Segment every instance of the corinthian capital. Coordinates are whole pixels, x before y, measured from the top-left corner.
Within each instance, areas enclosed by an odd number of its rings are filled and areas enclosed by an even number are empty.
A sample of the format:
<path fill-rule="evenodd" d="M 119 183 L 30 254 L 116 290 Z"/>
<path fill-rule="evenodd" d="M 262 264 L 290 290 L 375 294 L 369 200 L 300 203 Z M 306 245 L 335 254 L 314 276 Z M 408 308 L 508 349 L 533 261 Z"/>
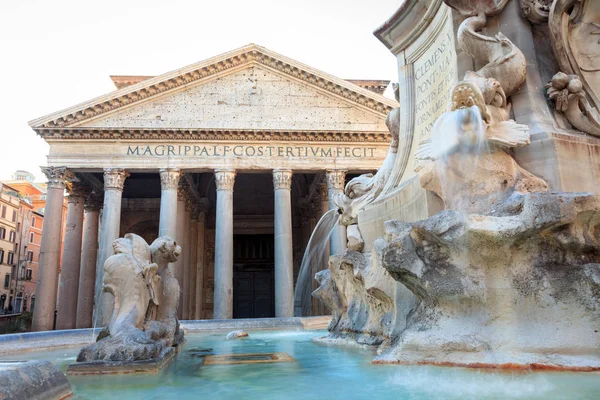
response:
<path fill-rule="evenodd" d="M 231 169 L 216 169 L 215 172 L 215 179 L 217 190 L 226 190 L 233 191 L 235 181 L 236 171 Z"/>
<path fill-rule="evenodd" d="M 188 197 L 188 192 L 189 186 L 187 181 L 185 180 L 181 180 L 178 182 L 177 191 L 177 195 L 178 201 L 182 201 L 185 202 L 187 197 Z"/>
<path fill-rule="evenodd" d="M 86 185 L 80 182 L 73 182 L 69 185 L 68 186 L 69 198 L 83 197 L 87 196 L 90 192 L 90 188 Z"/>
<path fill-rule="evenodd" d="M 110 190 L 110 189 L 122 191 L 124 186 L 125 179 L 130 175 L 128 172 L 123 169 L 119 168 L 106 168 L 104 171 L 104 190 Z"/>
<path fill-rule="evenodd" d="M 275 190 L 280 189 L 285 189 L 290 190 L 291 188 L 292 178 L 293 172 L 290 170 L 283 169 L 281 170 L 273 170 L 273 184 Z"/>
<path fill-rule="evenodd" d="M 345 181 L 346 171 L 338 170 L 327 170 L 326 175 L 327 185 L 328 189 L 344 189 Z"/>
<path fill-rule="evenodd" d="M 159 170 L 161 185 L 162 190 L 170 189 L 177 190 L 179 181 L 181 174 L 180 169 L 176 168 L 167 168 Z"/>
<path fill-rule="evenodd" d="M 103 202 L 103 197 L 100 193 L 94 192 L 92 192 L 87 195 L 85 204 L 84 205 L 84 209 L 88 211 L 99 211 L 102 206 Z"/>
<path fill-rule="evenodd" d="M 70 181 L 73 177 L 73 173 L 65 167 L 41 167 L 42 172 L 45 174 L 48 180 L 47 188 L 52 188 L 65 189 L 66 183 Z"/>

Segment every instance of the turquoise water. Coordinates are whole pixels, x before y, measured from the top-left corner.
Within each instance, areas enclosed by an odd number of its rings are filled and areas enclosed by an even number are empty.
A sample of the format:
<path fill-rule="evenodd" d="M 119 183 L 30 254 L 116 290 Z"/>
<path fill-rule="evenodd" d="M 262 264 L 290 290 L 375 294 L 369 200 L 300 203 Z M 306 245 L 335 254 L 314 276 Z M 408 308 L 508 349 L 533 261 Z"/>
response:
<path fill-rule="evenodd" d="M 306 399 L 416 399 L 600 399 L 600 373 L 522 372 L 494 372 L 470 369 L 421 366 L 371 365 L 372 353 L 317 345 L 311 342 L 312 337 L 325 335 L 325 331 L 250 331 L 250 338 L 235 340 L 225 340 L 226 333 L 210 334 L 187 334 L 187 343 L 175 360 L 158 375 L 127 375 L 80 377 L 69 377 L 76 399 L 108 399 L 112 400 L 149 399 L 282 399 L 287 400 Z M 286 352 L 298 361 L 289 363 L 222 365 L 202 365 L 201 358 L 193 357 L 188 351 L 199 348 L 210 349 L 216 354 Z M 65 370 L 67 364 L 74 362 L 78 349 L 65 349 L 48 352 L 25 353 L 4 359 L 49 359 Z"/>

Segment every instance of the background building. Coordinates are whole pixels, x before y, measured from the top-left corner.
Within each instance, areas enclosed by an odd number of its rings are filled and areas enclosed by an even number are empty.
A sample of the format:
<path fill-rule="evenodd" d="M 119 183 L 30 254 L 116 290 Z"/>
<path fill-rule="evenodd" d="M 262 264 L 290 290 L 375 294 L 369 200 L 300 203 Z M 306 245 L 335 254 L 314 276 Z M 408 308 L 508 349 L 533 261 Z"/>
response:
<path fill-rule="evenodd" d="M 12 278 L 17 261 L 17 247 L 18 221 L 20 206 L 20 202 L 15 189 L 5 184 L 0 183 L 0 276 L 2 279 L 2 284 L 0 287 L 0 308 L 4 314 L 18 305 L 12 302 L 22 296 L 22 292 L 17 292 L 11 284 Z"/>
<path fill-rule="evenodd" d="M 101 295 L 102 265 L 112 253 L 112 241 L 132 231 L 150 242 L 159 236 L 170 235 L 182 244 L 184 252 L 173 268 L 181 287 L 180 319 L 288 317 L 295 315 L 294 284 L 311 231 L 322 214 L 333 207 L 332 196 L 343 191 L 345 182 L 353 177 L 379 168 L 389 149 L 390 135 L 386 125 L 386 115 L 399 104 L 381 94 L 389 82 L 341 79 L 264 48 L 253 44 L 156 77 L 112 76 L 118 89 L 100 98 L 30 121 L 30 126 L 50 144 L 48 167 L 43 169 L 48 179 L 48 202 L 45 209 L 44 258 L 41 265 L 33 330 L 51 330 L 54 310 L 49 304 L 58 297 L 56 329 L 87 327 L 78 323 L 84 313 L 87 326 L 91 326 L 90 301 Z M 336 228 L 329 246 L 332 254 L 341 254 L 346 243 L 345 230 Z M 56 240 L 58 223 L 66 214 L 70 224 L 64 246 Z M 97 228 L 100 203 L 91 202 L 90 191 L 104 198 L 100 232 Z M 67 213 L 61 205 L 67 186 L 71 189 Z M 96 309 L 110 310 L 110 300 L 97 302 Z M 63 266 L 58 291 L 56 278 L 59 263 Z M 58 248 L 65 248 L 62 264 L 57 261 Z M 307 304 L 306 313 L 324 313 Z M 96 280 L 95 290 L 84 283 Z M 78 294 L 77 310 L 71 303 Z"/>
<path fill-rule="evenodd" d="M 36 283 L 38 274 L 38 264 L 40 256 L 40 248 L 46 201 L 46 185 L 34 183 L 34 175 L 27 171 L 19 170 L 13 174 L 13 180 L 1 183 L 3 204 L 8 201 L 16 213 L 13 223 L 13 213 L 7 209 L 5 218 L 0 218 L 0 223 L 6 230 L 6 241 L 0 240 L 1 245 L 4 249 L 4 260 L 0 250 L 0 273 L 3 280 L 0 297 L 0 312 L 7 313 L 11 304 L 13 314 L 28 311 L 32 312 L 35 306 Z M 61 244 L 63 239 L 66 213 L 64 213 L 60 230 Z M 0 216 L 4 215 L 0 205 Z M 66 199 L 62 208 L 66 209 Z M 14 231 L 14 235 L 9 234 L 10 230 Z M 0 239 L 2 236 L 2 229 L 0 229 Z M 8 248 L 10 248 L 10 261 Z"/>

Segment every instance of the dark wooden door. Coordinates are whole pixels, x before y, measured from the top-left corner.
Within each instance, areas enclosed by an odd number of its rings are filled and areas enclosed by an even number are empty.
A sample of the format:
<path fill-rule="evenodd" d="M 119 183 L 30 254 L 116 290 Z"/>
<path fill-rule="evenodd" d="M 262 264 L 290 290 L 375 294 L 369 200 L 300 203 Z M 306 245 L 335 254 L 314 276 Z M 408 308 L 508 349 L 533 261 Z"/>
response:
<path fill-rule="evenodd" d="M 242 270 L 234 271 L 234 286 L 233 299 L 234 305 L 233 318 L 265 318 L 274 316 L 274 285 L 273 266 L 268 269 L 260 270 Z"/>

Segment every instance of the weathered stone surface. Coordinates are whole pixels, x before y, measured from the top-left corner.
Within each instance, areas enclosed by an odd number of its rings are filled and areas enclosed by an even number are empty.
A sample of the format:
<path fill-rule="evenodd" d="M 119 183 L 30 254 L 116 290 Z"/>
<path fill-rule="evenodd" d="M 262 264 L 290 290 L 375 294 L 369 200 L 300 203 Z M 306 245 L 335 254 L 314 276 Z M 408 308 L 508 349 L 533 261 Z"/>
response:
<path fill-rule="evenodd" d="M 347 245 L 348 249 L 355 251 L 362 251 L 364 247 L 364 242 L 361 235 L 358 225 L 354 224 L 347 227 L 347 237 L 348 243 Z"/>
<path fill-rule="evenodd" d="M 70 364 L 67 368 L 67 375 L 89 375 L 112 374 L 147 373 L 157 373 L 177 355 L 177 348 L 171 347 L 162 349 L 155 357 L 149 358 L 133 358 L 135 361 L 127 360 L 123 361 L 101 360 L 98 359 L 93 361 Z"/>
<path fill-rule="evenodd" d="M 332 320 L 328 327 L 330 336 L 322 339 L 326 342 L 339 339 L 365 345 L 378 345 L 389 341 L 398 326 L 403 328 L 406 317 L 406 305 L 414 302 L 412 294 L 400 286 L 396 284 L 387 271 L 382 268 L 380 263 L 381 253 L 381 246 L 371 254 L 365 254 L 348 249 L 343 256 L 335 256 L 330 259 L 329 269 L 321 271 L 315 277 L 321 286 L 312 293 L 332 311 Z"/>
<path fill-rule="evenodd" d="M 426 220 L 410 224 L 397 222 L 387 224 L 389 242 L 383 250 L 383 265 L 397 281 L 406 286 L 419 300 L 418 306 L 411 315 L 394 348 L 379 357 L 381 361 L 474 364 L 548 364 L 566 367 L 587 367 L 600 368 L 600 343 L 596 323 L 600 315 L 600 197 L 587 194 L 564 194 L 535 193 L 524 195 L 514 195 L 492 215 L 467 215 L 447 210 Z"/>
<path fill-rule="evenodd" d="M 239 338 L 248 337 L 248 333 L 246 331 L 242 330 L 235 330 L 237 331 L 233 331 L 227 334 L 226 339 L 235 339 Z"/>
<path fill-rule="evenodd" d="M 0 399 L 17 399 L 40 400 L 44 399 L 53 400 L 63 399 L 68 397 L 72 394 L 71 387 L 65 375 L 48 361 L 0 361 Z"/>

